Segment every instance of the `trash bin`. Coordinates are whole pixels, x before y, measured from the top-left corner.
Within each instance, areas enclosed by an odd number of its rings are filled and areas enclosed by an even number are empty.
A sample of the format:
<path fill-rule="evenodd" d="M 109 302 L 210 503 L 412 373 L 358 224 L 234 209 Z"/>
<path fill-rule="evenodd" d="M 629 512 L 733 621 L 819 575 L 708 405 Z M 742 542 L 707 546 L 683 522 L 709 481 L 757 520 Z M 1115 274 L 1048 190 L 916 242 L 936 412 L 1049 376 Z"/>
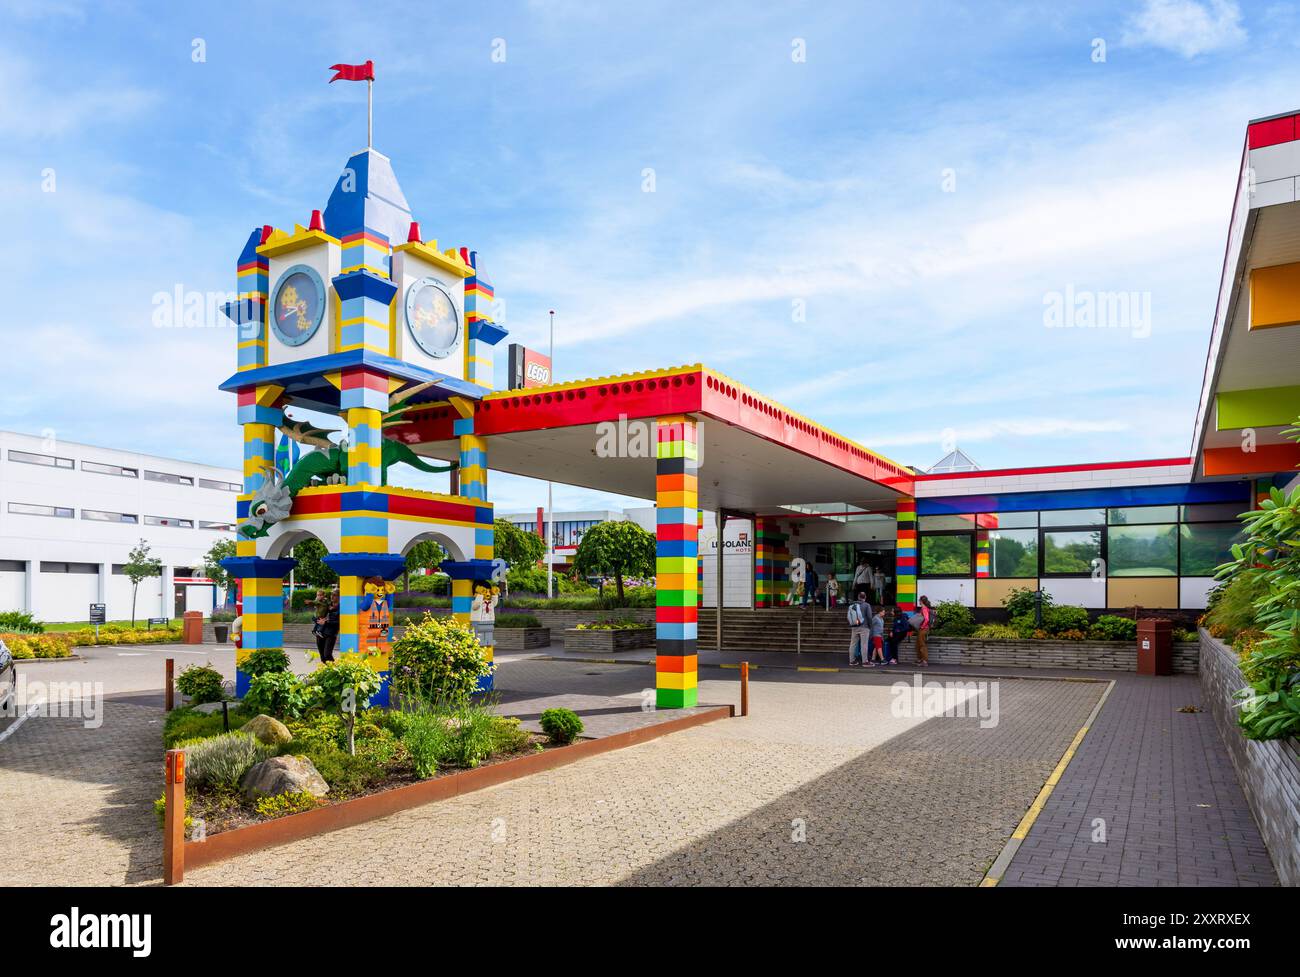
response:
<path fill-rule="evenodd" d="M 1172 622 L 1165 619 L 1146 619 L 1137 622 L 1137 673 L 1144 675 L 1173 675 L 1172 650 Z"/>
<path fill-rule="evenodd" d="M 222 644 L 227 643 L 228 639 L 230 626 L 228 622 L 213 623 L 213 629 L 216 642 Z"/>
<path fill-rule="evenodd" d="M 183 615 L 183 644 L 202 644 L 202 632 L 203 614 L 198 611 L 186 611 Z"/>

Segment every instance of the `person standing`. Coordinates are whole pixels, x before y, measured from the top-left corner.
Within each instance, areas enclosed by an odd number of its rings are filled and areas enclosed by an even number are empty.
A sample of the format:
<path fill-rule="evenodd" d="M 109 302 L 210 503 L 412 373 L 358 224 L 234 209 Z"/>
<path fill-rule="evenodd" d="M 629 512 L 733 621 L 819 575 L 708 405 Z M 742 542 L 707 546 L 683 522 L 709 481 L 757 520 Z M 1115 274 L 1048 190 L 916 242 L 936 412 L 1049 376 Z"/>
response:
<path fill-rule="evenodd" d="M 884 613 L 883 608 L 877 610 L 870 620 L 870 655 L 869 664 L 873 667 L 885 665 L 884 648 Z"/>
<path fill-rule="evenodd" d="M 900 646 L 907 636 L 911 629 L 908 615 L 901 606 L 895 606 L 892 613 L 892 624 L 886 664 L 897 666 Z"/>
<path fill-rule="evenodd" d="M 838 606 L 839 583 L 836 576 L 833 572 L 828 575 L 826 587 L 826 605 L 827 611 L 833 606 Z"/>
<path fill-rule="evenodd" d="M 934 621 L 934 611 L 927 596 L 922 595 L 920 599 L 920 620 L 917 631 L 917 641 L 916 645 L 917 665 L 921 667 L 928 667 L 928 636 Z"/>
<path fill-rule="evenodd" d="M 869 572 L 877 606 L 883 605 L 883 593 L 885 577 L 882 571 L 878 568 L 870 568 Z"/>
<path fill-rule="evenodd" d="M 856 568 L 853 575 L 851 591 L 854 594 L 871 592 L 872 588 L 872 580 L 871 569 L 864 558 L 859 558 Z"/>
<path fill-rule="evenodd" d="M 867 649 L 869 640 L 871 615 L 871 607 L 866 601 L 865 591 L 857 594 L 855 601 L 849 605 L 847 614 L 850 631 L 849 666 L 863 666 L 865 653 Z"/>
<path fill-rule="evenodd" d="M 814 607 L 819 593 L 819 577 L 814 567 L 810 564 L 807 569 L 804 600 L 805 606 L 811 603 Z"/>
<path fill-rule="evenodd" d="M 315 631 L 318 654 L 322 663 L 333 662 L 333 654 L 340 628 L 340 595 L 337 587 L 327 594 L 323 593 L 317 603 L 317 614 Z"/>

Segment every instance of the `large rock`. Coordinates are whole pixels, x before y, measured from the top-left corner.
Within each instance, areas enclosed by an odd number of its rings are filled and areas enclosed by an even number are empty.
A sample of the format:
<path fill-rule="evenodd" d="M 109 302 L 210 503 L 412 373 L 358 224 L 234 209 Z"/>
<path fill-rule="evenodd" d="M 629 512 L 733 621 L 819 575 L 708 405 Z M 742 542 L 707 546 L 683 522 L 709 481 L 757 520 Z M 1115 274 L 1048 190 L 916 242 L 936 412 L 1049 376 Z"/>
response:
<path fill-rule="evenodd" d="M 240 786 L 242 793 L 250 800 L 292 792 L 306 792 L 320 798 L 329 792 L 329 786 L 308 758 L 299 756 L 279 756 L 260 762 L 249 769 L 241 779 Z"/>
<path fill-rule="evenodd" d="M 260 714 L 242 726 L 240 730 L 265 744 L 272 745 L 277 745 L 289 742 L 292 738 L 292 734 L 285 724 L 274 718 L 264 714 Z"/>

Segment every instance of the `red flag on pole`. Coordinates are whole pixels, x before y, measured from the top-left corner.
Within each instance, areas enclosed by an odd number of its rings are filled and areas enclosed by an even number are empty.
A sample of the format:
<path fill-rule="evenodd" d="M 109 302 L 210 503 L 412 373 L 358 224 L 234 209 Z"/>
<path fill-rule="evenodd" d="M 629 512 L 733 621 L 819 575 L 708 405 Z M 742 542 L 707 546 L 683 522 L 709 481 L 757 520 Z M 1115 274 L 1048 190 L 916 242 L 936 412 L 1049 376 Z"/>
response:
<path fill-rule="evenodd" d="M 352 81 L 363 80 L 374 81 L 373 61 L 367 60 L 363 65 L 341 64 L 332 65 L 330 69 L 337 72 L 330 80 L 330 84 L 337 80 L 347 80 Z"/>

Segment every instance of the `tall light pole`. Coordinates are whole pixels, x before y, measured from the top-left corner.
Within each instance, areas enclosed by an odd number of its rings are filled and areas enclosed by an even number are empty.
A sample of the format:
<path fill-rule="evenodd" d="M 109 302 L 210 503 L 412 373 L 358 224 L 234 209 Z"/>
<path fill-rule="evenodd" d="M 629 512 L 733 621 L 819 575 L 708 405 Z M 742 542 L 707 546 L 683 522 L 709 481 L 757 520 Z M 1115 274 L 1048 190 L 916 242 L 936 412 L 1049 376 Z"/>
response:
<path fill-rule="evenodd" d="M 548 488 L 546 518 L 547 588 L 547 596 L 549 600 L 553 595 L 553 572 L 554 538 L 552 506 L 552 482 L 548 480 Z M 549 383 L 554 385 L 554 318 L 555 312 L 552 308 L 549 312 L 549 337 L 548 356 L 550 360 L 550 370 Z"/>

